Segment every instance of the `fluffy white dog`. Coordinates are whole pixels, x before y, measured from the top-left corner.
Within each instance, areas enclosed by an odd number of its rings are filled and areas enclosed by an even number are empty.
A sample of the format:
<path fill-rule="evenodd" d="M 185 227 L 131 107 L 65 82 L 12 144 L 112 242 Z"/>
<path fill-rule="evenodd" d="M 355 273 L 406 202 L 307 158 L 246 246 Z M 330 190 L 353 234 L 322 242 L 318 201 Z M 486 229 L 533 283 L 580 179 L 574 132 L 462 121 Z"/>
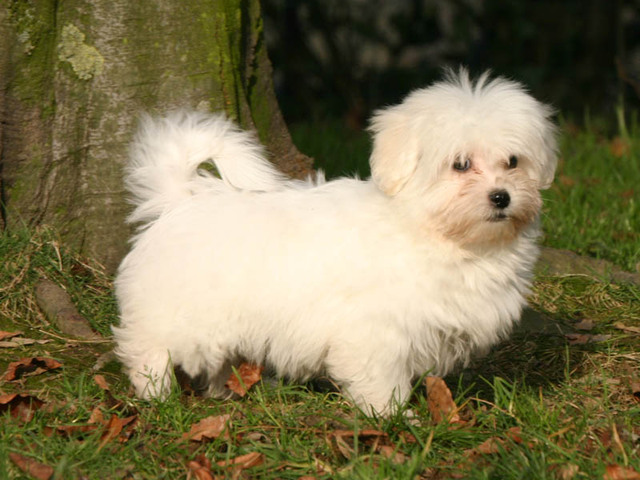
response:
<path fill-rule="evenodd" d="M 115 286 L 121 312 L 121 327 L 114 328 L 118 356 L 127 368 L 138 396 L 163 398 L 171 386 L 172 366 L 180 366 L 189 376 L 205 378 L 208 395 L 226 397 L 225 382 L 241 360 L 268 365 L 279 376 L 302 380 L 321 374 L 330 376 L 364 411 L 388 414 L 409 396 L 412 380 L 426 372 L 442 376 L 505 337 L 521 314 L 537 254 L 538 218 L 541 205 L 539 190 L 551 185 L 556 163 L 556 144 L 550 109 L 533 99 L 517 82 L 483 75 L 474 84 L 464 69 L 443 81 L 410 94 L 402 103 L 376 112 L 373 119 L 372 180 L 344 179 L 303 183 L 287 180 L 267 161 L 255 139 L 219 115 L 181 113 L 157 120 L 146 118 L 134 144 L 126 182 L 138 205 L 129 220 L 144 223 L 119 271 Z M 198 167 L 212 160 L 221 179 Z"/>

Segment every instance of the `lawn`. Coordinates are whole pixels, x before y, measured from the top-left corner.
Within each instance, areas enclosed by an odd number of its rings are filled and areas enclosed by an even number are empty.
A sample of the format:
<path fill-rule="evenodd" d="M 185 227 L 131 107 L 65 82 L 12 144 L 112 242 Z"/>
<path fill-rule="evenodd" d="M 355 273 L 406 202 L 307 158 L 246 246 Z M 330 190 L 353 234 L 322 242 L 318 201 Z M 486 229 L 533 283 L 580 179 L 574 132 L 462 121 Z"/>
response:
<path fill-rule="evenodd" d="M 109 327 L 118 320 L 109 277 L 96 265 L 65 250 L 54 231 L 42 227 L 36 231 L 5 233 L 0 239 L 0 330 L 4 332 L 0 341 L 0 409 L 3 413 L 0 435 L 0 478 L 193 478 L 282 478 L 441 479 L 450 478 L 535 479 L 640 478 L 640 287 L 584 275 L 538 273 L 525 319 L 513 336 L 465 370 L 445 379 L 446 386 L 427 398 L 423 380 L 416 385 L 412 406 L 418 421 L 399 415 L 389 419 L 366 418 L 323 382 L 300 386 L 265 379 L 255 384 L 243 398 L 223 402 L 204 399 L 176 390 L 165 403 L 147 403 L 134 398 L 118 363 L 110 357 Z M 603 259 L 633 272 L 640 261 L 640 134 L 632 126 L 611 134 L 563 124 L 562 151 L 557 180 L 545 194 L 544 244 Z M 344 173 L 366 175 L 367 138 L 329 124 L 293 127 L 293 137 L 302 150 L 315 157 L 331 176 Z M 80 312 L 105 339 L 79 341 L 62 333 L 42 312 L 33 293 L 42 277 L 64 288 Z"/>

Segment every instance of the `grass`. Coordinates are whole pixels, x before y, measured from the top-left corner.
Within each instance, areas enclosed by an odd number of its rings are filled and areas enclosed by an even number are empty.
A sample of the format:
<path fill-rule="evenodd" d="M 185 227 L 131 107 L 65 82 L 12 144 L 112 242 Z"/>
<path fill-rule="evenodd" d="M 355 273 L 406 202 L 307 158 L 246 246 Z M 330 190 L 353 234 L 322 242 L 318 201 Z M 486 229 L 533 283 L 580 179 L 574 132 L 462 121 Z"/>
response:
<path fill-rule="evenodd" d="M 398 415 L 389 419 L 367 419 L 336 393 L 317 388 L 264 381 L 254 386 L 245 398 L 221 402 L 174 392 L 166 402 L 147 403 L 134 398 L 118 363 L 107 357 L 112 344 L 75 341 L 62 335 L 41 313 L 34 298 L 34 283 L 45 276 L 65 288 L 84 317 L 105 337 L 118 316 L 109 278 L 98 265 L 64 250 L 54 231 L 44 228 L 35 231 L 4 233 L 0 240 L 0 331 L 22 331 L 20 338 L 47 342 L 0 347 L 0 375 L 18 358 L 47 357 L 61 361 L 63 367 L 11 381 L 0 380 L 0 394 L 19 393 L 28 397 L 19 409 L 17 403 L 0 403 L 4 416 L 0 433 L 0 478 L 31 478 L 17 467 L 16 453 L 49 467 L 53 478 L 263 478 L 434 479 L 455 478 L 492 479 L 580 479 L 613 477 L 614 468 L 640 469 L 639 334 L 619 327 L 640 327 L 640 288 L 582 276 L 537 276 L 530 301 L 536 313 L 512 337 L 464 371 L 445 379 L 459 407 L 460 423 L 434 423 L 423 385 L 417 385 L 411 407 L 421 421 L 417 423 Z M 638 190 L 638 136 L 629 135 L 623 155 L 612 148 L 612 140 L 595 132 L 573 131 L 563 136 L 559 178 L 548 192 L 544 219 L 547 244 L 604 257 L 630 269 L 638 262 L 638 204 L 624 192 Z M 368 175 L 359 165 L 366 158 L 367 140 L 329 126 L 292 131 L 303 151 L 336 161 L 327 167 L 330 175 L 356 171 Z M 227 432 L 201 442 L 183 438 L 201 420 L 230 414 Z M 223 466 L 238 458 L 257 458 L 255 466 Z M 578 331 L 575 321 L 592 320 L 592 326 Z M 571 340 L 564 334 L 575 332 L 584 336 Z M 107 388 L 96 380 L 96 374 L 105 378 Z"/>

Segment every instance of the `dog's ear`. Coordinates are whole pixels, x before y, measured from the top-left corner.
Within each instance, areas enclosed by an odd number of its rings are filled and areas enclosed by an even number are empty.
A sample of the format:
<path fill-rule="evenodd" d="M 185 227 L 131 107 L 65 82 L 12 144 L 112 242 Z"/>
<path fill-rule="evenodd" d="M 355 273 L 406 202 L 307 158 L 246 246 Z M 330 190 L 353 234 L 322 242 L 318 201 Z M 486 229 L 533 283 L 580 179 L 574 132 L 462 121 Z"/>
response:
<path fill-rule="evenodd" d="M 557 134 L 555 126 L 551 122 L 547 120 L 542 129 L 542 141 L 538 150 L 538 158 L 540 159 L 539 186 L 540 189 L 546 189 L 550 187 L 553 181 L 557 164 L 558 149 L 557 142 Z"/>
<path fill-rule="evenodd" d="M 418 163 L 419 152 L 416 139 L 411 133 L 406 115 L 397 112 L 395 106 L 387 109 L 377 111 L 373 116 L 369 130 L 373 135 L 373 149 L 370 160 L 372 179 L 377 186 L 389 196 L 393 196 L 402 190 L 415 171 Z"/>

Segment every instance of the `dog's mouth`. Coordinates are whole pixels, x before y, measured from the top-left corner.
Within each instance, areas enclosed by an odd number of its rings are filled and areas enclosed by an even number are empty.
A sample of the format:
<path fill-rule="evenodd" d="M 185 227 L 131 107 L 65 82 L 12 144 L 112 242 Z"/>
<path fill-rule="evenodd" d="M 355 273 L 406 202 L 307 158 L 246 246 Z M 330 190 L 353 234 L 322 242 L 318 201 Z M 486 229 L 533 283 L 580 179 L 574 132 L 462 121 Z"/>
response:
<path fill-rule="evenodd" d="M 501 222 L 505 221 L 509 219 L 508 215 L 503 212 L 496 212 L 489 216 L 487 220 L 488 222 L 495 223 Z"/>

